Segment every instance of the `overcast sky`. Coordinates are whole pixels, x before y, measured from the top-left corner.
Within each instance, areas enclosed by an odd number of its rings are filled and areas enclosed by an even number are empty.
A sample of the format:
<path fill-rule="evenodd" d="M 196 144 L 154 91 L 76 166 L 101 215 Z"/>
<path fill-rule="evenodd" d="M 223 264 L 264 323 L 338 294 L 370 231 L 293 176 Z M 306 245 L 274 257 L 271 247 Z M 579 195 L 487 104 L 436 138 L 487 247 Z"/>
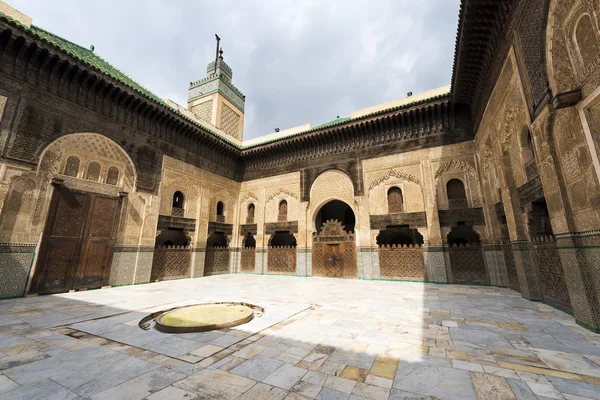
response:
<path fill-rule="evenodd" d="M 233 82 L 246 96 L 244 140 L 272 133 L 276 127 L 284 129 L 308 123 L 314 126 L 363 108 L 404 97 L 409 90 L 415 93 L 450 84 L 458 18 L 459 0 L 300 0 L 293 1 L 195 0 L 4 0 L 33 18 L 34 24 L 86 47 L 93 44 L 98 54 L 159 96 L 172 99 L 186 107 L 189 82 L 204 78 L 207 64 L 215 58 L 215 32 L 221 37 L 225 60 L 233 71 Z"/>

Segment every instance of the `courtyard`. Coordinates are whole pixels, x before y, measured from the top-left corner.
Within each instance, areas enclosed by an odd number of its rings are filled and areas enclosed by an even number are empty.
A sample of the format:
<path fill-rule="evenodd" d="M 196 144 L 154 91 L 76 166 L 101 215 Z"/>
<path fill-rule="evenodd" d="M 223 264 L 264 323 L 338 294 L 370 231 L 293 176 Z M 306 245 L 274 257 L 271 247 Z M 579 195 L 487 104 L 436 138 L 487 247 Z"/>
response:
<path fill-rule="evenodd" d="M 578 326 L 570 315 L 541 303 L 524 300 L 519 293 L 505 288 L 401 282 L 234 274 L 7 300 L 0 302 L 0 399 L 206 399 L 578 399 L 600 399 L 600 336 Z M 241 301 L 265 307 L 263 315 L 235 328 L 199 333 L 167 334 L 139 328 L 138 323 L 149 314 L 177 306 L 221 301 Z"/>

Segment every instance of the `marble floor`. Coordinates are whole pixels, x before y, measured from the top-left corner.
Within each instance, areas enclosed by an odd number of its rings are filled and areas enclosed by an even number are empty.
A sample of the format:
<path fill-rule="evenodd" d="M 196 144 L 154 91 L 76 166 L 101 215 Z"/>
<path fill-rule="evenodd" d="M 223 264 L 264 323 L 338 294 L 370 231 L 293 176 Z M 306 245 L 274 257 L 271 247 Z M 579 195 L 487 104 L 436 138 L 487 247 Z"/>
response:
<path fill-rule="evenodd" d="M 0 399 L 147 399 L 151 400 L 238 399 L 527 399 L 600 399 L 600 336 L 578 326 L 571 316 L 541 303 L 529 302 L 510 289 L 488 287 L 280 276 L 226 275 L 98 290 L 0 301 Z M 180 305 L 232 300 L 252 303 L 265 307 L 264 315 L 242 326 L 213 332 L 173 335 L 139 329 L 138 322 L 148 314 Z"/>

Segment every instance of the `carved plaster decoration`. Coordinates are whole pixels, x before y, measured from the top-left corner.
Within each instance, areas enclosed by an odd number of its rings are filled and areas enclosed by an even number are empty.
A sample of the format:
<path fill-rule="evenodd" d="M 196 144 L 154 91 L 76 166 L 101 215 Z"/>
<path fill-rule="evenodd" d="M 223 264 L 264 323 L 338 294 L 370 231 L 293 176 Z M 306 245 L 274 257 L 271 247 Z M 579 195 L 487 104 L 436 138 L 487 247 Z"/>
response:
<path fill-rule="evenodd" d="M 376 178 L 370 183 L 369 187 L 369 191 L 373 190 L 373 189 L 389 179 L 393 177 L 420 185 L 421 181 L 414 175 L 398 171 L 394 169 L 390 169 L 380 176 Z"/>
<path fill-rule="evenodd" d="M 275 198 L 282 194 L 284 194 L 293 198 L 297 200 L 298 198 L 298 196 L 292 192 L 285 189 L 279 189 L 278 191 L 268 197 L 268 198 L 266 202 L 267 204 Z"/>
<path fill-rule="evenodd" d="M 448 171 L 454 169 L 465 172 L 472 176 L 476 179 L 476 173 L 475 169 L 472 164 L 465 161 L 453 159 L 441 165 L 438 169 L 435 174 L 435 178 L 438 179 L 443 173 Z"/>
<path fill-rule="evenodd" d="M 240 202 L 241 204 L 247 201 L 253 201 L 258 202 L 258 198 L 254 193 L 250 192 L 246 193 L 245 193 L 240 200 Z"/>

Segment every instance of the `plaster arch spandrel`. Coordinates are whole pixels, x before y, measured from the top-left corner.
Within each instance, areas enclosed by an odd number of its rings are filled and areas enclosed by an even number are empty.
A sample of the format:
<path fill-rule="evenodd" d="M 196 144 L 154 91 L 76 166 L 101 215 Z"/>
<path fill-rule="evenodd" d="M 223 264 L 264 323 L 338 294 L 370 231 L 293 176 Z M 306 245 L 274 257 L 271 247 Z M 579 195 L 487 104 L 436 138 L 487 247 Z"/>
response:
<path fill-rule="evenodd" d="M 290 197 L 296 200 L 298 200 L 298 198 L 297 194 L 290 190 L 285 189 L 281 188 L 282 189 L 277 190 L 268 196 L 265 202 L 267 204 L 274 200 L 274 199 L 278 199 L 281 200 L 287 198 L 285 197 Z"/>
<path fill-rule="evenodd" d="M 387 171 L 381 174 L 377 177 L 372 180 L 369 185 L 369 192 L 378 186 L 392 178 L 396 178 L 401 181 L 405 181 L 414 183 L 421 186 L 421 181 L 415 176 L 411 174 L 406 173 L 392 168 Z"/>
<path fill-rule="evenodd" d="M 314 181 L 310 190 L 310 201 L 311 205 L 317 205 L 326 201 L 334 199 L 342 200 L 352 206 L 354 203 L 354 186 L 350 177 L 343 172 L 338 170 L 328 170 L 319 175 Z"/>
<path fill-rule="evenodd" d="M 41 154 L 37 170 L 37 174 L 43 176 L 47 179 L 58 177 L 65 179 L 73 179 L 73 183 L 77 182 L 85 186 L 83 180 L 72 177 L 61 176 L 60 169 L 68 155 L 73 154 L 79 155 L 82 159 L 86 163 L 92 160 L 99 162 L 103 170 L 107 170 L 110 166 L 117 165 L 123 173 L 123 178 L 120 182 L 120 186 L 110 185 L 116 188 L 130 192 L 135 188 L 137 177 L 135 166 L 133 161 L 127 152 L 119 145 L 110 139 L 100 134 L 92 133 L 76 133 L 63 136 L 48 145 Z"/>
<path fill-rule="evenodd" d="M 453 159 L 440 164 L 434 175 L 437 184 L 436 188 L 437 192 L 436 196 L 438 207 L 443 208 L 447 207 L 447 203 L 446 184 L 448 180 L 452 178 L 465 179 L 465 188 L 467 191 L 467 196 L 470 201 L 470 207 L 481 207 L 480 183 L 477 176 L 477 172 L 473 164 L 464 160 Z M 460 174 L 465 174 L 461 178 Z"/>

